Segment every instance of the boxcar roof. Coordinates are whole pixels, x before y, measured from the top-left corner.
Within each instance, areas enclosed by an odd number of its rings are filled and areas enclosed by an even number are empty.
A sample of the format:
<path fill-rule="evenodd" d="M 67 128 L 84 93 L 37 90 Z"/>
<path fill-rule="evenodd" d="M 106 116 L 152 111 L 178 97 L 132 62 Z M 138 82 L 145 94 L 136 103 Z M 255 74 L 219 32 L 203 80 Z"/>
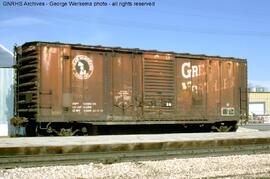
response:
<path fill-rule="evenodd" d="M 113 47 L 109 47 L 97 45 L 92 45 L 74 44 L 68 43 L 54 42 L 34 41 L 30 42 L 27 42 L 22 45 L 22 47 L 25 46 L 41 44 L 48 45 L 52 45 L 71 46 L 72 48 L 79 49 L 83 49 L 88 50 L 86 49 L 92 50 L 116 52 L 135 53 L 139 54 L 146 53 L 157 53 L 169 55 L 174 55 L 177 57 L 200 58 L 217 58 L 227 60 L 236 60 L 245 61 L 247 60 L 242 58 L 228 57 L 224 57 L 211 55 L 199 54 L 181 53 L 169 51 L 148 50 L 145 50 L 137 48 L 131 48 Z"/>

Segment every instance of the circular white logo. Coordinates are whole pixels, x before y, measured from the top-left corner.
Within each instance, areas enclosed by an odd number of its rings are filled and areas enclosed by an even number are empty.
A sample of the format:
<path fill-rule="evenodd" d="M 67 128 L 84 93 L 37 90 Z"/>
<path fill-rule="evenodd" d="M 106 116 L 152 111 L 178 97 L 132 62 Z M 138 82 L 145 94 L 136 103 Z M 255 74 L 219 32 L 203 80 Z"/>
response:
<path fill-rule="evenodd" d="M 73 73 L 76 78 L 81 80 L 85 79 L 89 79 L 91 76 L 93 72 L 94 68 L 93 64 L 93 60 L 88 57 L 84 55 L 77 55 L 73 60 L 72 62 L 73 66 Z"/>

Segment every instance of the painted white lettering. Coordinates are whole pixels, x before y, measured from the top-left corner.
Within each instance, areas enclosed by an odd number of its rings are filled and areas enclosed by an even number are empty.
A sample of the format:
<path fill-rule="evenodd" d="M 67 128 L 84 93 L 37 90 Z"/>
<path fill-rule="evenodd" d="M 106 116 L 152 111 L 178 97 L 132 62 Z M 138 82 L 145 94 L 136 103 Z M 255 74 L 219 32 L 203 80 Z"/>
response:
<path fill-rule="evenodd" d="M 186 62 L 182 64 L 181 71 L 183 78 L 186 78 L 197 77 L 201 75 L 205 75 L 205 68 L 204 64 L 198 65 L 192 65 L 192 67 L 190 62 Z"/>
<path fill-rule="evenodd" d="M 181 68 L 182 72 L 182 76 L 185 78 L 190 78 L 191 76 L 190 62 L 187 62 L 182 64 L 182 70 Z"/>
<path fill-rule="evenodd" d="M 194 77 L 199 76 L 198 67 L 199 66 L 192 66 L 192 77 Z"/>

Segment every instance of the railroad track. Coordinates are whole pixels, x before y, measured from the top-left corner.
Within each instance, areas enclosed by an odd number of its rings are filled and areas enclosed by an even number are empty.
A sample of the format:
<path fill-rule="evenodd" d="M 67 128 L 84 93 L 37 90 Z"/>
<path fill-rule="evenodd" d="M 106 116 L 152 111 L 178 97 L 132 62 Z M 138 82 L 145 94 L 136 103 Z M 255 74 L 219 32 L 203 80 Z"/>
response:
<path fill-rule="evenodd" d="M 251 154 L 266 153 L 270 153 L 269 145 L 255 145 L 257 146 L 249 145 L 243 146 L 225 147 L 213 149 L 202 149 L 194 150 L 196 149 L 173 150 L 160 151 L 154 150 L 143 151 L 121 152 L 100 152 L 94 153 L 72 154 L 65 154 L 31 155 L 18 155 L 0 156 L 0 168 L 32 167 L 43 166 L 64 165 L 87 164 L 91 162 L 98 163 L 104 163 L 108 164 L 117 162 L 132 161 L 157 160 L 170 159 L 175 158 L 192 157 L 213 156 L 241 154 Z"/>
<path fill-rule="evenodd" d="M 134 136 L 108 136 L 84 137 L 40 138 L 20 138 L 13 140 L 11 137 L 10 142 L 7 138 L 0 140 L 0 168 L 30 167 L 37 166 L 63 165 L 84 164 L 92 162 L 97 163 L 111 163 L 127 161 L 159 160 L 166 159 L 192 157 L 213 156 L 241 154 L 247 154 L 270 153 L 270 132 L 253 132 L 249 134 L 226 133 L 198 134 L 142 135 Z M 6 141 L 6 146 L 2 143 Z M 45 146 L 44 141 L 48 141 Z M 103 140 L 107 138 L 108 142 Z"/>

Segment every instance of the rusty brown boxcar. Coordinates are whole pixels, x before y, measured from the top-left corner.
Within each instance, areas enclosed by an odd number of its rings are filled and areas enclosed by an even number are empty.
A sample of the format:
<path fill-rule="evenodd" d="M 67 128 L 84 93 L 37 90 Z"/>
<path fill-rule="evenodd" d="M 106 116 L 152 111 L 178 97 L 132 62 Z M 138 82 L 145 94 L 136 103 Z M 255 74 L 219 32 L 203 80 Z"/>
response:
<path fill-rule="evenodd" d="M 37 133 L 63 135 L 75 135 L 94 134 L 99 130 L 109 131 L 113 128 L 131 130 L 133 126 L 137 126 L 136 130 L 156 128 L 163 129 L 173 126 L 180 132 L 186 130 L 194 131 L 198 129 L 224 131 L 235 131 L 237 123 L 240 119 L 245 119 L 248 113 L 247 104 L 247 60 L 226 57 L 198 55 L 150 50 L 132 49 L 113 47 L 91 46 L 87 45 L 44 42 L 29 42 L 15 48 L 16 56 L 17 81 L 16 90 L 16 118 L 13 122 L 15 126 L 25 125 L 27 135 L 36 135 Z"/>

